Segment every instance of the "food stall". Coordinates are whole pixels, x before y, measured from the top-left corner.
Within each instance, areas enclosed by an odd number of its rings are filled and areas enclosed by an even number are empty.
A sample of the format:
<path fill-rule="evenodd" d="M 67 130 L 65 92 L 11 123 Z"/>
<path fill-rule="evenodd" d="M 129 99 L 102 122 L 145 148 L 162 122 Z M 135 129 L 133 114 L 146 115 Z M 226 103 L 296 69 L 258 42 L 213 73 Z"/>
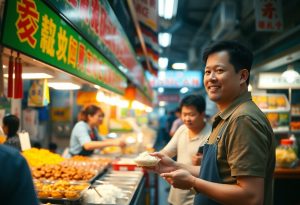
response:
<path fill-rule="evenodd" d="M 44 129 L 40 130 L 41 120 L 38 124 L 39 130 L 31 130 L 30 137 L 36 136 L 37 141 L 41 135 L 47 135 L 48 142 L 54 142 L 60 145 L 61 141 L 68 141 L 68 136 L 64 138 L 53 136 L 53 132 L 63 135 L 70 134 L 61 125 L 76 122 L 76 113 L 81 105 L 77 104 L 79 91 L 85 92 L 92 91 L 93 98 L 84 96 L 85 99 L 107 107 L 107 124 L 99 130 L 106 135 L 113 131 L 113 121 L 120 121 L 121 110 L 126 108 L 127 117 L 133 119 L 130 125 L 130 132 L 119 132 L 118 136 L 123 135 L 131 141 L 132 147 L 116 152 L 111 148 L 103 151 L 90 158 L 74 157 L 67 159 L 46 149 L 33 148 L 24 150 L 22 154 L 28 161 L 31 168 L 37 194 L 42 203 L 67 204 L 114 204 L 112 200 L 119 200 L 121 204 L 143 204 L 145 200 L 145 176 L 143 170 L 126 171 L 116 170 L 113 165 L 116 157 L 124 156 L 131 159 L 142 150 L 153 148 L 155 132 L 149 137 L 150 130 L 146 127 L 141 127 L 134 118 L 141 113 L 145 114 L 147 109 L 151 111 L 151 89 L 145 77 L 142 67 L 137 60 L 134 52 L 108 3 L 102 0 L 94 1 L 94 4 L 78 5 L 72 1 L 40 1 L 9 0 L 4 2 L 4 10 L 1 35 L 1 47 L 4 72 L 7 76 L 4 80 L 6 85 L 5 93 L 12 92 L 8 100 L 10 104 L 4 111 L 15 114 L 23 120 L 22 128 L 31 121 L 35 122 L 35 115 L 31 115 L 31 110 L 38 110 L 38 117 L 43 116 Z M 17 59 L 18 65 L 18 72 L 14 76 L 20 83 L 12 89 L 8 79 L 14 79 L 11 71 L 16 69 L 15 65 L 10 66 L 10 59 Z M 93 11 L 93 16 L 86 17 L 78 15 L 78 19 L 74 19 L 74 13 L 80 12 Z M 128 89 L 132 84 L 135 89 L 128 99 Z M 98 201 L 89 201 L 95 194 L 99 196 Z M 24 115 L 23 109 L 25 104 L 28 109 Z M 115 195 L 123 192 L 122 197 Z M 47 122 L 51 122 L 51 131 Z M 29 78 L 25 79 L 24 75 L 28 74 Z M 61 97 L 66 93 L 68 97 Z M 124 117 L 123 121 L 130 121 Z M 107 200 L 104 196 L 111 196 Z"/>

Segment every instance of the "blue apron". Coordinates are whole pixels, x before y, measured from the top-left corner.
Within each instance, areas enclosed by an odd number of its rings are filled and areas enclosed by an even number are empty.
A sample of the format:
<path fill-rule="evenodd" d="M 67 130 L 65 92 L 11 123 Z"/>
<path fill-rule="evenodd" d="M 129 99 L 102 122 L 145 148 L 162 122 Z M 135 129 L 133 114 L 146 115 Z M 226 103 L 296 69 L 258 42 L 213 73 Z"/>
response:
<path fill-rule="evenodd" d="M 222 180 L 219 174 L 219 172 L 217 162 L 217 155 L 218 143 L 220 140 L 228 123 L 226 121 L 218 134 L 216 142 L 212 144 L 207 144 L 207 142 L 204 146 L 203 153 L 203 158 L 201 164 L 200 175 L 199 179 L 200 178 L 207 181 L 218 183 L 222 183 Z M 220 204 L 204 195 L 201 193 L 197 193 L 195 196 L 194 201 L 194 205 L 220 205 Z"/>

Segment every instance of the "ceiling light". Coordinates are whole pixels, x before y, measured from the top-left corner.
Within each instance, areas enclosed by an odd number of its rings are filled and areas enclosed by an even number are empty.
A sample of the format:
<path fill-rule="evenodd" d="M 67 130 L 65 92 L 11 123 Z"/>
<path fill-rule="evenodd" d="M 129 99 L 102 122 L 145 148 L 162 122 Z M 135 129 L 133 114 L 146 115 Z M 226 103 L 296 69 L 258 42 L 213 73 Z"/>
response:
<path fill-rule="evenodd" d="M 44 79 L 53 78 L 53 76 L 46 73 L 22 73 L 22 79 Z M 7 78 L 8 78 L 8 74 L 4 74 L 4 77 Z M 14 75 L 13 73 L 13 77 L 14 79 Z"/>
<path fill-rule="evenodd" d="M 166 102 L 164 101 L 159 101 L 159 106 L 162 107 L 166 105 Z"/>
<path fill-rule="evenodd" d="M 180 89 L 180 93 L 184 94 L 188 92 L 190 90 L 186 87 L 184 87 Z"/>
<path fill-rule="evenodd" d="M 170 33 L 159 33 L 158 40 L 159 42 L 159 46 L 160 45 L 163 47 L 167 47 L 171 44 L 171 40 L 172 36 Z"/>
<path fill-rule="evenodd" d="M 159 71 L 158 75 L 158 79 L 163 81 L 164 80 L 166 79 L 166 72 L 164 71 Z"/>
<path fill-rule="evenodd" d="M 178 0 L 159 0 L 158 12 L 159 16 L 164 18 L 167 19 L 172 19 L 175 15 L 176 17 L 178 5 Z"/>
<path fill-rule="evenodd" d="M 8 66 L 7 65 L 3 65 L 3 68 L 7 68 Z"/>
<path fill-rule="evenodd" d="M 99 89 L 100 89 L 102 88 L 98 85 L 94 85 L 94 88 Z"/>
<path fill-rule="evenodd" d="M 159 87 L 158 90 L 159 93 L 163 93 L 164 92 L 164 88 L 163 87 Z"/>
<path fill-rule="evenodd" d="M 146 110 L 146 112 L 150 113 L 154 110 L 153 109 L 152 107 L 148 107 L 147 105 Z"/>
<path fill-rule="evenodd" d="M 168 58 L 164 57 L 159 57 L 158 62 L 159 68 L 164 69 L 166 69 L 168 65 Z"/>
<path fill-rule="evenodd" d="M 187 64 L 185 63 L 174 63 L 172 66 L 173 69 L 184 70 L 188 69 L 187 68 Z"/>
<path fill-rule="evenodd" d="M 165 8 L 164 10 L 165 3 L 165 0 L 159 0 L 158 3 L 158 14 L 161 18 L 162 17 L 164 16 L 164 12 Z"/>
<path fill-rule="evenodd" d="M 294 70 L 293 66 L 289 65 L 287 69 L 287 70 L 282 73 L 282 77 L 289 83 L 293 83 L 296 79 L 297 78 L 299 77 L 299 73 L 298 72 Z"/>
<path fill-rule="evenodd" d="M 81 88 L 81 86 L 77 84 L 66 82 L 48 82 L 48 86 L 54 89 L 59 90 L 77 90 Z"/>

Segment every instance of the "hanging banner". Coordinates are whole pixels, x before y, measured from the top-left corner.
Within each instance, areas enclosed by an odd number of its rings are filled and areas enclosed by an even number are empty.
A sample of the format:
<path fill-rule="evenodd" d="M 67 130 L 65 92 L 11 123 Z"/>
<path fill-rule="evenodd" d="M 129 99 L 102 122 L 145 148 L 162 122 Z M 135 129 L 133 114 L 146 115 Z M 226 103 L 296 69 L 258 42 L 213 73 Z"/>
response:
<path fill-rule="evenodd" d="M 283 30 L 283 24 L 282 11 L 281 0 L 255 0 L 254 3 L 256 22 L 256 30 L 259 31 L 279 31 Z"/>
<path fill-rule="evenodd" d="M 143 74 L 143 69 L 136 59 L 134 51 L 130 44 L 126 35 L 112 9 L 106 0 L 48 0 L 44 1 L 53 7 L 74 25 L 77 31 L 100 52 L 118 67 L 127 70 L 125 73 L 132 81 L 138 85 L 143 84 L 144 78 Z"/>
<path fill-rule="evenodd" d="M 50 103 L 49 88 L 47 83 L 47 79 L 42 79 L 40 80 L 32 80 L 31 85 L 29 89 L 28 96 L 28 106 L 31 107 L 42 107 L 46 106 Z"/>
<path fill-rule="evenodd" d="M 119 70 L 94 48 L 94 46 L 85 40 L 65 21 L 42 1 L 38 0 L 10 0 L 6 2 L 3 28 L 5 28 L 1 35 L 1 43 L 6 46 L 30 56 L 67 72 L 117 93 L 123 94 L 126 86 L 126 78 Z"/>
<path fill-rule="evenodd" d="M 147 1 L 143 0 L 135 0 L 133 1 L 135 8 L 136 13 L 139 21 L 141 30 L 143 35 L 146 46 L 148 56 L 144 56 L 144 54 L 142 51 L 141 45 L 139 43 L 136 45 L 136 49 L 137 55 L 139 55 L 141 59 L 148 58 L 149 58 L 150 63 L 153 70 L 154 69 L 155 73 L 157 73 L 158 69 L 158 63 L 159 51 L 160 49 L 158 43 L 158 1 L 156 0 L 151 0 Z M 146 63 L 142 63 L 146 66 Z"/>
<path fill-rule="evenodd" d="M 201 88 L 202 86 L 202 73 L 199 71 L 161 71 L 158 73 L 158 77 L 155 77 L 151 75 L 146 75 L 149 80 L 151 87 L 154 88 L 162 87 L 167 88 L 180 88 L 184 87 L 197 88 Z"/>

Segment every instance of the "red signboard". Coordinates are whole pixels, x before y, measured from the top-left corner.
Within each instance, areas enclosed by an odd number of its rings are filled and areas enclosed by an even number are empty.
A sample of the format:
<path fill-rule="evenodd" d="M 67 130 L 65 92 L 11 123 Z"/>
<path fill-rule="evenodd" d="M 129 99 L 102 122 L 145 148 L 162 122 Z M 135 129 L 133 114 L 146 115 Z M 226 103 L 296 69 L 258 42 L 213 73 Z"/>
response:
<path fill-rule="evenodd" d="M 283 29 L 283 20 L 282 15 L 281 0 L 255 0 L 255 6 L 256 26 L 256 30 L 261 31 L 279 31 Z"/>

